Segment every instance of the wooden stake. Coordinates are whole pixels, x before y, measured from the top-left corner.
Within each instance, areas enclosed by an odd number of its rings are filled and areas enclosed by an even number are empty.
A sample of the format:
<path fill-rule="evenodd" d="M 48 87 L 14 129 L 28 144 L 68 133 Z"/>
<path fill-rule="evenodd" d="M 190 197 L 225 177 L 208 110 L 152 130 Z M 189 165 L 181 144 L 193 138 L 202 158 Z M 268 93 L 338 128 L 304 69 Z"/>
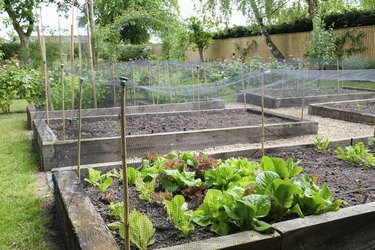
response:
<path fill-rule="evenodd" d="M 78 42 L 78 52 L 79 62 L 78 66 L 79 74 L 79 78 L 83 77 L 82 76 L 82 49 L 81 40 L 80 31 L 78 27 L 78 24 L 77 26 Z M 76 9 L 77 11 L 77 20 L 78 18 L 78 8 Z"/>
<path fill-rule="evenodd" d="M 72 107 L 72 111 L 74 110 L 75 100 L 75 76 L 74 57 L 74 2 L 73 0 L 72 9 L 72 22 L 71 27 L 70 46 L 70 50 L 71 48 L 70 55 L 71 73 L 71 97 Z"/>
<path fill-rule="evenodd" d="M 206 70 L 206 63 L 205 61 L 203 65 L 204 75 L 204 83 L 206 84 L 207 83 Z M 206 102 L 208 102 L 208 93 L 206 93 Z"/>
<path fill-rule="evenodd" d="M 46 119 L 48 125 L 49 123 L 49 115 L 48 96 L 48 91 L 46 77 L 44 69 L 45 67 L 45 61 L 43 49 L 43 43 L 40 32 L 39 21 L 37 13 L 36 15 L 37 18 L 36 23 L 38 24 L 36 27 L 38 37 L 39 41 L 40 48 L 41 62 L 41 67 L 42 73 L 44 76 L 44 82 L 45 100 L 45 105 Z"/>
<path fill-rule="evenodd" d="M 134 65 L 133 63 L 132 66 L 132 76 L 133 90 L 132 95 L 133 101 L 133 105 L 136 106 L 136 101 L 135 96 L 136 92 L 135 87 L 135 80 L 136 82 L 135 78 Z"/>
<path fill-rule="evenodd" d="M 82 124 L 82 90 L 83 80 L 81 77 L 79 87 L 79 106 L 78 125 L 78 133 L 77 158 L 77 176 L 80 182 L 81 176 L 80 162 L 81 150 L 81 142 Z"/>
<path fill-rule="evenodd" d="M 121 77 L 120 80 L 121 80 L 122 94 L 121 117 L 121 132 L 122 140 L 122 156 L 123 178 L 123 190 L 124 198 L 123 196 L 124 202 L 124 219 L 125 233 L 125 237 L 124 241 L 125 249 L 128 250 L 130 249 L 130 233 L 129 216 L 129 212 L 128 189 L 128 181 L 127 164 L 126 135 L 126 83 L 128 79 L 124 77 Z"/>
<path fill-rule="evenodd" d="M 305 78 L 303 75 L 302 88 L 302 105 L 301 110 L 302 108 L 301 113 L 301 120 L 305 119 L 304 118 L 304 112 L 305 96 L 305 92 L 304 94 L 305 87 L 304 89 L 305 82 Z"/>
<path fill-rule="evenodd" d="M 92 91 L 94 106 L 95 109 L 97 109 L 96 86 L 94 81 L 95 77 L 94 67 L 93 52 L 91 40 L 91 31 L 90 27 L 91 27 L 89 15 L 89 11 L 88 9 L 90 5 L 89 6 L 88 0 L 86 0 L 86 9 L 88 21 L 87 34 L 88 32 L 88 47 L 89 53 L 90 71 L 91 81 L 92 87 Z"/>
<path fill-rule="evenodd" d="M 44 72 L 46 85 L 47 91 L 47 96 L 48 98 L 51 111 L 54 111 L 54 107 L 53 102 L 51 91 L 49 84 L 48 73 L 47 66 L 46 49 L 44 33 L 43 25 L 43 21 L 41 13 L 41 7 L 40 10 L 40 14 L 41 32 L 42 50 L 43 58 L 44 64 L 43 62 L 44 68 Z"/>
<path fill-rule="evenodd" d="M 152 77 L 151 72 L 152 74 L 151 66 L 152 65 L 148 64 L 148 83 L 151 88 L 152 82 Z M 151 90 L 151 93 L 153 105 L 155 105 L 155 100 L 153 92 Z"/>
<path fill-rule="evenodd" d="M 62 118 L 63 136 L 63 141 L 65 141 L 66 136 L 65 119 L 65 87 L 64 70 L 64 64 L 61 64 L 61 87 L 62 105 Z"/>
<path fill-rule="evenodd" d="M 339 66 L 339 62 L 337 58 L 337 66 L 336 64 L 337 68 L 337 93 L 339 93 L 340 87 L 340 80 L 339 73 L 340 75 Z"/>
<path fill-rule="evenodd" d="M 195 86 L 194 87 L 195 83 L 195 77 L 194 66 L 191 66 L 192 80 L 192 88 L 193 92 L 192 94 L 193 104 L 195 101 L 195 88 L 194 90 Z"/>
<path fill-rule="evenodd" d="M 60 15 L 58 11 L 57 10 L 58 22 L 58 27 L 59 41 L 59 45 L 60 59 L 60 63 L 62 64 L 64 63 L 63 56 L 63 51 L 62 38 L 61 34 L 60 19 Z"/>
<path fill-rule="evenodd" d="M 198 90 L 197 101 L 198 102 L 197 105 L 198 112 L 197 113 L 197 128 L 200 129 L 200 94 L 199 81 L 200 75 L 199 66 L 197 66 L 197 86 Z"/>
<path fill-rule="evenodd" d="M 244 71 L 244 67 L 242 67 L 242 84 L 243 94 L 244 106 L 245 110 L 247 109 L 246 94 L 245 90 L 245 86 Z"/>
<path fill-rule="evenodd" d="M 117 103 L 116 94 L 116 87 L 115 83 L 112 84 L 113 100 L 113 105 L 115 108 Z M 114 82 L 115 78 L 115 65 L 113 61 L 112 62 L 112 79 Z"/>
<path fill-rule="evenodd" d="M 160 62 L 158 62 L 158 74 L 157 74 L 158 76 L 158 80 L 157 84 L 159 88 L 160 84 Z M 157 115 L 158 117 L 159 106 L 158 108 L 159 102 L 159 96 L 160 98 L 159 94 L 159 90 L 157 93 L 157 97 L 156 110 Z"/>
<path fill-rule="evenodd" d="M 265 134 L 264 111 L 264 73 L 262 73 L 261 76 L 261 108 L 262 118 L 261 116 L 262 124 L 261 134 L 262 138 L 262 156 L 264 156 L 265 152 L 264 148 L 265 146 Z"/>
<path fill-rule="evenodd" d="M 168 85 L 170 88 L 169 92 L 170 96 L 170 102 L 173 103 L 172 93 L 171 86 L 170 77 L 169 66 L 167 62 L 166 67 L 166 76 Z"/>

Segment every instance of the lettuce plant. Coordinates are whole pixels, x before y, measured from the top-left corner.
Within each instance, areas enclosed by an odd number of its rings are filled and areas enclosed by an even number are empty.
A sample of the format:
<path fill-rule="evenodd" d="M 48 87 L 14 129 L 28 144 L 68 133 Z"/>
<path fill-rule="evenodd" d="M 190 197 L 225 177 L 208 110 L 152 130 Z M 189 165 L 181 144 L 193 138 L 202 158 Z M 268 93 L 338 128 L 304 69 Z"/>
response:
<path fill-rule="evenodd" d="M 89 178 L 85 178 L 84 180 L 94 186 L 97 186 L 100 190 L 101 194 L 102 193 L 106 192 L 107 188 L 111 186 L 113 182 L 113 180 L 110 173 L 102 174 L 101 175 L 101 171 L 93 169 L 94 168 L 88 167 L 88 172 Z"/>
<path fill-rule="evenodd" d="M 367 151 L 363 142 L 359 142 L 353 146 L 349 146 L 343 149 L 342 147 L 338 147 L 334 152 L 338 154 L 337 158 L 348 162 L 352 164 L 362 166 L 363 169 L 368 169 L 375 168 L 375 158 L 373 154 Z"/>
<path fill-rule="evenodd" d="M 135 209 L 130 212 L 129 216 L 130 236 L 130 240 L 133 244 L 137 246 L 138 249 L 143 250 L 147 250 L 148 246 L 154 243 L 154 241 L 152 238 L 156 230 L 148 217 Z M 121 203 L 113 204 L 111 209 L 113 214 L 119 217 L 120 221 L 116 221 L 107 225 L 112 230 L 119 230 L 119 234 L 121 238 L 125 238 L 124 213 L 124 206 L 122 202 Z"/>
<path fill-rule="evenodd" d="M 182 232 L 177 235 L 180 237 L 187 237 L 190 231 L 194 230 L 194 226 L 192 223 L 193 210 L 188 210 L 187 203 L 185 202 L 185 198 L 181 195 L 176 195 L 171 201 L 165 200 L 164 203 L 167 210 L 168 216 L 169 218 L 173 223 L 177 229 L 181 231 Z"/>

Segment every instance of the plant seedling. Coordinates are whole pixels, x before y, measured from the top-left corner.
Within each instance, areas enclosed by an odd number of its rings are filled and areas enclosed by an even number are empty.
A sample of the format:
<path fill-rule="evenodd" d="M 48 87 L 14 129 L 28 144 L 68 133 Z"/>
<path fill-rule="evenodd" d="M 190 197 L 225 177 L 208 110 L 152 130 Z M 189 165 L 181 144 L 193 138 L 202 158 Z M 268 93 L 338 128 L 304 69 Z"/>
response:
<path fill-rule="evenodd" d="M 328 138 L 325 140 L 324 141 L 322 137 L 315 137 L 315 140 L 313 144 L 314 144 L 316 150 L 322 152 L 322 151 L 326 151 L 328 148 L 330 144 L 330 142 Z"/>
<path fill-rule="evenodd" d="M 94 168 L 88 167 L 89 178 L 85 178 L 84 180 L 94 186 L 97 186 L 100 190 L 101 193 L 105 193 L 107 189 L 107 188 L 111 186 L 113 182 L 113 180 L 110 173 L 105 174 L 101 174 L 101 171 L 93 169 Z"/>

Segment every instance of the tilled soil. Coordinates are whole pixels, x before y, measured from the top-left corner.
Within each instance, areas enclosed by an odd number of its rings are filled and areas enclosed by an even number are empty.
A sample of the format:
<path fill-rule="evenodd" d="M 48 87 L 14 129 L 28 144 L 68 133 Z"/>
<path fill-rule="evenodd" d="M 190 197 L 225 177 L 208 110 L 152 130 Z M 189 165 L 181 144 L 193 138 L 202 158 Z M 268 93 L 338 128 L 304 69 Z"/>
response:
<path fill-rule="evenodd" d="M 345 110 L 357 112 L 362 114 L 366 114 L 375 115 L 375 102 L 371 102 L 373 103 L 362 104 L 364 103 L 352 104 L 340 105 L 336 105 L 333 107 Z"/>
<path fill-rule="evenodd" d="M 301 97 L 304 95 L 305 97 L 312 96 L 334 95 L 356 93 L 367 92 L 363 90 L 347 89 L 341 89 L 343 88 L 337 89 L 338 88 L 328 89 L 321 88 L 319 89 L 305 89 L 303 92 L 302 89 L 284 89 L 286 90 L 279 89 L 265 89 L 264 94 L 268 96 L 275 97 L 283 97 L 287 98 L 292 97 Z M 258 95 L 261 92 L 257 91 Z"/>
<path fill-rule="evenodd" d="M 326 181 L 335 198 L 347 201 L 349 206 L 357 205 L 375 201 L 375 170 L 363 170 L 357 166 L 353 166 L 336 158 L 336 154 L 331 150 L 322 153 L 317 152 L 313 149 L 306 149 L 304 150 L 298 150 L 291 152 L 284 152 L 269 156 L 285 158 L 285 161 L 289 157 L 293 157 L 296 161 L 301 160 L 300 165 L 304 168 L 304 172 L 310 176 L 314 175 L 318 177 L 320 187 Z M 149 217 L 157 230 L 154 237 L 156 242 L 149 249 L 154 249 L 186 243 L 209 238 L 216 236 L 206 228 L 202 228 L 196 225 L 195 231 L 191 232 L 187 238 L 178 238 L 177 233 L 172 223 L 167 220 L 167 214 L 165 209 L 162 204 L 144 202 L 138 199 L 138 192 L 131 186 L 129 195 L 130 197 L 130 209 L 136 208 Z M 94 205 L 102 216 L 106 223 L 110 223 L 114 221 L 108 217 L 108 210 L 107 205 L 100 201 L 100 197 L 98 189 L 84 184 L 87 192 Z M 122 200 L 122 193 L 117 181 L 109 189 L 114 195 L 118 201 Z M 119 238 L 117 231 L 113 233 L 119 245 L 123 247 L 123 241 Z"/>
<path fill-rule="evenodd" d="M 248 112 L 242 108 L 235 110 L 224 110 L 192 112 L 181 114 L 169 114 L 161 113 L 158 115 L 154 114 L 136 115 L 135 116 L 129 115 L 126 120 L 126 134 L 131 135 L 150 134 L 183 131 L 190 131 L 202 129 L 224 128 L 231 127 L 237 127 L 257 125 L 261 124 L 261 115 Z M 102 120 L 93 122 L 83 122 L 82 127 L 82 138 L 111 137 L 120 135 L 120 120 Z M 66 123 L 66 139 L 74 139 L 78 137 L 78 126 L 77 121 Z M 265 116 L 265 123 L 269 124 L 290 122 L 290 120 L 280 118 L 271 116 Z M 62 139 L 62 124 L 51 123 L 50 127 L 56 135 L 58 139 Z"/>

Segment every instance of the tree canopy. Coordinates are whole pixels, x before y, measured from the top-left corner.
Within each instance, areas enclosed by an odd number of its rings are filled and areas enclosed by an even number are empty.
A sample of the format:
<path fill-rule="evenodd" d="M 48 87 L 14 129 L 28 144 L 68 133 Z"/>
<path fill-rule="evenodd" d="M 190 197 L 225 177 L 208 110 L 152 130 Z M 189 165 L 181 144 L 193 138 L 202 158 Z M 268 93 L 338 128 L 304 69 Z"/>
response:
<path fill-rule="evenodd" d="M 104 0 L 94 0 L 94 12 L 96 19 L 96 24 L 100 27 L 104 28 L 107 32 L 108 40 L 111 41 L 121 40 L 126 43 L 135 44 L 141 44 L 147 42 L 152 35 L 159 35 L 175 25 L 179 14 L 179 6 L 177 0 L 161 0 L 147 1 L 131 0 L 127 1 L 119 0 L 110 1 Z"/>

